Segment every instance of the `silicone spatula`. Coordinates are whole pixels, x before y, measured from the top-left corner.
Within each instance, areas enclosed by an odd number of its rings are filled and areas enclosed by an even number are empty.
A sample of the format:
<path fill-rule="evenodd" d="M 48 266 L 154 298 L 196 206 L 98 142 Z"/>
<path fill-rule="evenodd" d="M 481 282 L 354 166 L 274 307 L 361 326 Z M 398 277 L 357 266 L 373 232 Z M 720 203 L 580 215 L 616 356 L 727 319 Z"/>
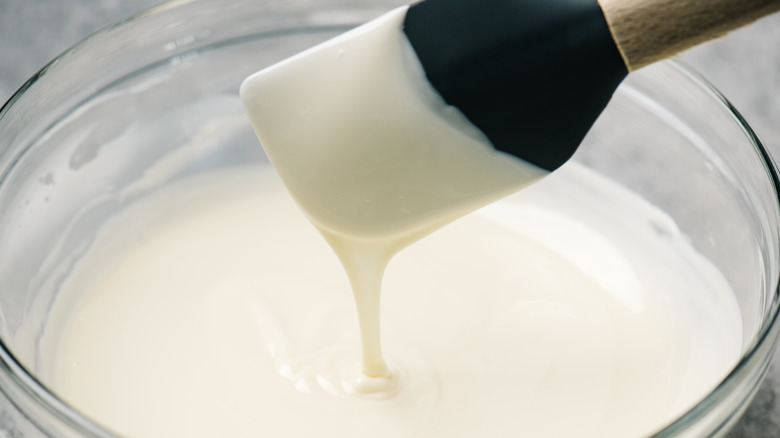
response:
<path fill-rule="evenodd" d="M 496 148 L 551 171 L 568 160 L 608 102 L 617 86 L 629 72 L 721 35 L 780 9 L 780 0 L 425 0 L 410 6 L 405 19 L 404 31 L 424 68 L 428 80 L 448 104 L 456 107 L 487 136 Z"/>
<path fill-rule="evenodd" d="M 780 9 L 780 0 L 423 0 L 408 7 L 399 8 L 387 14 L 401 25 L 412 52 L 422 69 L 419 80 L 431 84 L 424 92 L 435 91 L 444 103 L 456 108 L 498 150 L 516 157 L 545 171 L 553 171 L 571 158 L 623 79 L 633 70 L 667 57 Z M 260 90 L 276 89 L 273 81 L 297 77 L 308 83 L 312 77 L 305 59 L 334 49 L 334 44 L 365 37 L 364 32 L 350 32 L 258 73 L 244 82 L 256 84 Z M 332 102 L 321 102 L 326 105 L 353 101 L 346 97 L 361 95 L 360 81 L 337 81 L 319 86 L 339 88 Z M 242 84 L 242 97 L 254 107 L 266 107 L 265 97 L 251 92 L 245 97 Z M 370 51 L 363 55 L 364 63 L 375 62 Z M 364 127 L 364 131 L 379 132 L 383 129 Z M 340 77 L 352 77 L 335 68 Z M 410 62 L 399 57 L 398 63 Z"/>

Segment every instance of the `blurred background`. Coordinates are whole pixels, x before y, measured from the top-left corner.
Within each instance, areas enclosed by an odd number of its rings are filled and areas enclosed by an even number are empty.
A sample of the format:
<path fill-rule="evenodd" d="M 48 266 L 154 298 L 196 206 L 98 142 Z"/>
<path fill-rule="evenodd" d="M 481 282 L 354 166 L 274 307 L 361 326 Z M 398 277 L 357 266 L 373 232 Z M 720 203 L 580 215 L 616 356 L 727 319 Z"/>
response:
<path fill-rule="evenodd" d="M 0 0 L 0 102 L 5 102 L 24 82 L 49 61 L 75 43 L 101 28 L 165 2 L 158 0 Z M 681 59 L 698 71 L 726 96 L 754 129 L 776 161 L 780 160 L 780 14 L 775 14 L 717 40 L 695 48 L 681 55 Z M 730 434 L 728 438 L 776 438 L 780 436 L 780 354 L 776 354 L 774 363 L 765 382 L 744 417 Z"/>

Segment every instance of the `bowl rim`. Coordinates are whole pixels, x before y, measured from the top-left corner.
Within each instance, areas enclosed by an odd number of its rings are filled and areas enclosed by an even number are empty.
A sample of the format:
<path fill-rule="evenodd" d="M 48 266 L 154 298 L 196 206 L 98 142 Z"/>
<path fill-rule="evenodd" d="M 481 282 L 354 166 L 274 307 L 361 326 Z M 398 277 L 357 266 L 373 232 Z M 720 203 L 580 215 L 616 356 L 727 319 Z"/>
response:
<path fill-rule="evenodd" d="M 755 334 L 751 343 L 728 374 L 722 378 L 721 382 L 704 397 L 674 420 L 655 432 L 650 438 L 659 438 L 674 437 L 695 425 L 697 420 L 704 417 L 718 407 L 718 400 L 727 396 L 730 392 L 731 386 L 755 365 L 761 358 L 757 354 L 763 350 L 770 356 L 777 348 L 777 339 L 780 332 L 780 277 L 775 276 L 773 286 L 768 286 L 768 291 L 773 291 L 772 302 L 765 313 L 761 328 Z M 733 118 L 764 164 L 772 185 L 775 204 L 780 208 L 780 176 L 777 165 L 768 150 L 748 122 L 727 98 L 706 78 L 690 66 L 679 59 L 671 59 L 662 62 L 670 66 L 677 72 L 687 77 L 723 106 Z M 739 417 L 734 411 L 719 427 Z M 745 408 L 758 386 L 750 389 L 751 394 L 743 403 Z M 757 384 L 763 380 L 763 375 Z"/>
<path fill-rule="evenodd" d="M 24 402 L 36 403 L 42 410 L 74 431 L 86 437 L 113 438 L 117 436 L 83 414 L 51 391 L 19 362 L 1 338 L 0 340 L 0 392 L 6 395 L 5 399 L 37 427 L 43 426 L 38 418 L 32 418 L 10 392 L 30 398 Z M 673 437 L 685 432 L 718 407 L 718 401 L 729 394 L 732 386 L 762 358 L 776 349 L 780 325 L 780 278 L 774 278 L 773 300 L 765 315 L 761 329 L 754 336 L 754 340 L 740 357 L 739 361 L 714 389 L 690 408 L 655 432 L 650 438 Z M 728 111 L 764 164 L 774 191 L 775 202 L 780 211 L 780 175 L 777 167 L 767 149 L 741 114 L 711 82 L 682 61 L 673 59 L 662 62 L 694 83 Z M 56 68 L 56 64 L 63 58 L 71 55 L 98 38 L 105 36 L 115 29 L 130 25 L 149 16 L 193 2 L 196 0 L 171 0 L 160 5 L 132 15 L 125 19 L 98 30 L 56 56 L 28 79 L 0 107 L 0 123 L 18 100 L 40 79 Z M 0 170 L 0 186 L 4 183 L 5 177 L 18 160 L 13 160 L 8 167 Z M 9 392 L 6 384 L 15 385 Z M 726 418 L 722 424 L 726 424 L 732 418 Z M 748 397 L 743 403 L 749 401 L 753 397 Z M 762 357 L 759 352 L 766 352 Z"/>

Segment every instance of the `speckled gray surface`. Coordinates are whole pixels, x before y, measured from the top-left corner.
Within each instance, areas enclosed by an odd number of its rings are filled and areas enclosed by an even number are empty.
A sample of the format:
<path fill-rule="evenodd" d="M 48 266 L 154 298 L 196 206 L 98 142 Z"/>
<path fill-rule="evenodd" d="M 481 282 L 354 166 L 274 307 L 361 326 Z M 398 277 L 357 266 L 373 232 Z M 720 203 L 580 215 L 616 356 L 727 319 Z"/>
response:
<path fill-rule="evenodd" d="M 158 0 L 0 0 L 0 101 L 4 101 L 28 78 L 53 57 L 95 30 L 162 2 Z M 772 154 L 780 161 L 780 15 L 775 15 L 732 33 L 726 37 L 693 49 L 681 57 L 692 65 L 720 89 L 751 124 Z M 780 364 L 777 358 L 765 382 L 745 415 L 730 434 L 729 438 L 780 438 Z"/>

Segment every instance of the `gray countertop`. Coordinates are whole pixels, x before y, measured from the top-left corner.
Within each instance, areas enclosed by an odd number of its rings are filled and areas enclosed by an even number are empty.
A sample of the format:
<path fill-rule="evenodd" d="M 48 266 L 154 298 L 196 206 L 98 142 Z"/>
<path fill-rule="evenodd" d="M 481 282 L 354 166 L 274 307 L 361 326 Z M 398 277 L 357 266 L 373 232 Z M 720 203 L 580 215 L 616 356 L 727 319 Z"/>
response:
<path fill-rule="evenodd" d="M 98 29 L 147 8 L 161 4 L 161 0 L 0 0 L 0 102 L 4 102 L 23 82 L 47 62 L 71 45 Z M 698 47 L 682 55 L 682 59 L 692 65 L 722 91 L 753 127 L 772 154 L 780 161 L 780 15 L 776 14 L 718 40 Z M 772 438 L 780 437 L 780 401 L 776 401 L 780 393 L 780 361 L 776 360 L 765 382 L 743 418 L 731 433 L 729 437 Z"/>

